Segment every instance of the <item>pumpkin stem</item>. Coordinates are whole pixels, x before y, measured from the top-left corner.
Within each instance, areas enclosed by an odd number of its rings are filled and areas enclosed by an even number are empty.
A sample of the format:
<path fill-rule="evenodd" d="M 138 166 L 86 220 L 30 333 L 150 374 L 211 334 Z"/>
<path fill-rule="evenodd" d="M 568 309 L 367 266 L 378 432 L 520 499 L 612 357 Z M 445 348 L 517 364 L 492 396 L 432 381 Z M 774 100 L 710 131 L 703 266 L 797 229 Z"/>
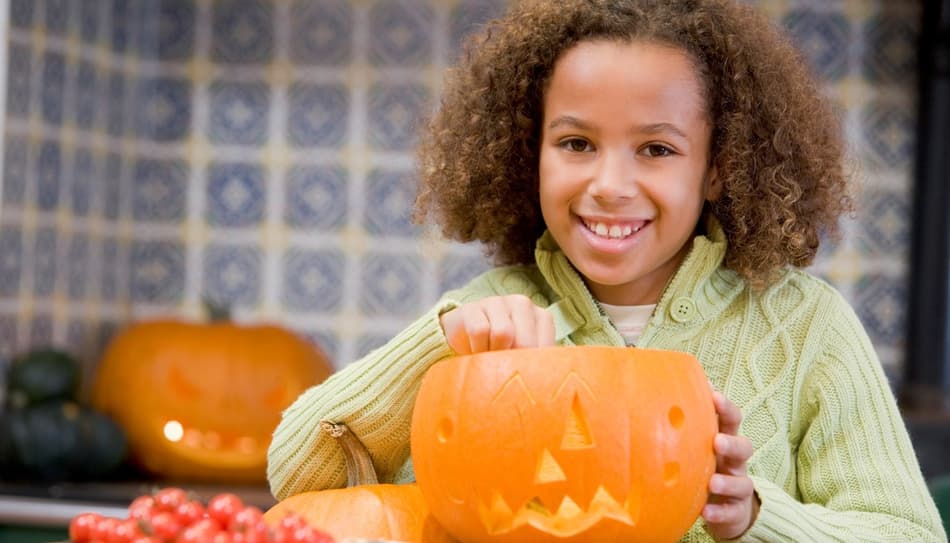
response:
<path fill-rule="evenodd" d="M 221 322 L 227 322 L 231 320 L 232 314 L 230 306 L 218 303 L 208 297 L 202 297 L 202 304 L 210 322 L 214 323 Z"/>
<path fill-rule="evenodd" d="M 345 424 L 328 421 L 321 421 L 320 425 L 322 430 L 338 441 L 343 451 L 346 463 L 347 475 L 347 487 L 371 484 L 378 484 L 378 478 L 369 453 L 365 446 L 360 440 Z"/>

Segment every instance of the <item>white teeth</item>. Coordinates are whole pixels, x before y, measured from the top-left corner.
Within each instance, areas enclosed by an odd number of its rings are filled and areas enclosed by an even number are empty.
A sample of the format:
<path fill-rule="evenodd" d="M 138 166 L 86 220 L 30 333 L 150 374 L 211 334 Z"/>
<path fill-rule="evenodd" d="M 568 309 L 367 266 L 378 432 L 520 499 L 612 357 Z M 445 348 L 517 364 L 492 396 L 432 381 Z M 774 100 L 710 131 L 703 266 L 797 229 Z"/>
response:
<path fill-rule="evenodd" d="M 614 239 L 621 239 L 626 237 L 641 230 L 642 226 L 631 227 L 630 225 L 626 225 L 622 226 L 618 225 L 612 225 L 608 227 L 606 224 L 597 222 L 591 222 L 585 221 L 585 225 L 593 232 L 599 236 Z"/>

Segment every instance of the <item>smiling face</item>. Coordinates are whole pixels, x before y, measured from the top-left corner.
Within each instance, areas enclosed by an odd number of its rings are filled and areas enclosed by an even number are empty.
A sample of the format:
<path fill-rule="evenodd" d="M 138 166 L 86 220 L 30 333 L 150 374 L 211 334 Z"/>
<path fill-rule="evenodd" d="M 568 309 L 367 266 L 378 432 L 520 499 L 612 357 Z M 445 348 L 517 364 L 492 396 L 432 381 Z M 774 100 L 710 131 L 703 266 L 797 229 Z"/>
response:
<path fill-rule="evenodd" d="M 594 297 L 603 302 L 620 305 L 654 304 L 686 254 L 705 200 L 715 200 L 721 187 L 710 164 L 711 127 L 699 77 L 687 53 L 669 46 L 640 42 L 593 41 L 580 43 L 564 53 L 555 66 L 545 94 L 539 169 L 541 209 L 547 228 L 569 259 L 584 277 Z"/>

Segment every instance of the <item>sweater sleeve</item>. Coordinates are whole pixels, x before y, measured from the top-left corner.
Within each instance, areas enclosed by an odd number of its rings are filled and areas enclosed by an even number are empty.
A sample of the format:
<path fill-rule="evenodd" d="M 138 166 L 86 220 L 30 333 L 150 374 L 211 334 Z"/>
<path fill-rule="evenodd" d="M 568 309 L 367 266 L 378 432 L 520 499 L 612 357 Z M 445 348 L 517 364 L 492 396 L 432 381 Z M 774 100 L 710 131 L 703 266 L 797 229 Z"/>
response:
<path fill-rule="evenodd" d="M 883 371 L 867 336 L 854 312 L 841 300 L 841 307 L 825 332 L 823 355 L 804 380 L 799 414 L 806 421 L 797 456 L 799 500 L 791 496 L 782 488 L 769 480 L 752 476 L 761 503 L 759 516 L 740 541 L 947 542 L 940 518 L 922 475 L 912 445 Z"/>
<path fill-rule="evenodd" d="M 434 363 L 453 354 L 444 336 L 439 321 L 439 315 L 457 305 L 447 296 L 428 312 L 381 347 L 338 371 L 322 383 L 307 390 L 283 413 L 281 421 L 274 432 L 268 454 L 267 474 L 272 494 L 279 500 L 301 492 L 346 486 L 345 460 L 339 445 L 319 429 L 319 421 L 326 420 L 345 423 L 367 446 L 381 482 L 391 482 L 406 470 L 401 469 L 408 459 L 411 416 L 415 397 L 425 371 Z"/>

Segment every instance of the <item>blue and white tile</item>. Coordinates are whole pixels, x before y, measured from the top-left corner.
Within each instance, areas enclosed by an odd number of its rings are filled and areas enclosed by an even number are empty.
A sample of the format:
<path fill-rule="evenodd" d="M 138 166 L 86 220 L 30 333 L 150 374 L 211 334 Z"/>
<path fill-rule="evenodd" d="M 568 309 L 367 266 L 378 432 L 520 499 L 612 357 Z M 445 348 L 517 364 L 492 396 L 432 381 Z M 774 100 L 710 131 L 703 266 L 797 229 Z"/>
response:
<path fill-rule="evenodd" d="M 29 346 L 52 346 L 54 343 L 54 321 L 53 316 L 45 313 L 37 313 L 31 320 L 29 332 Z"/>
<path fill-rule="evenodd" d="M 144 80 L 138 85 L 135 110 L 137 114 L 136 121 L 137 134 L 141 137 L 159 142 L 181 141 L 190 134 L 192 111 L 192 82 L 186 79 L 171 77 L 156 77 Z"/>
<path fill-rule="evenodd" d="M 215 81 L 210 85 L 209 92 L 210 106 L 209 141 L 216 144 L 264 145 L 268 138 L 268 128 L 271 100 L 271 87 L 263 81 Z"/>
<path fill-rule="evenodd" d="M 862 60 L 864 78 L 873 83 L 900 83 L 914 81 L 917 71 L 917 47 L 920 25 L 917 13 L 895 13 L 887 12 L 870 17 L 863 26 L 862 42 L 864 53 Z"/>
<path fill-rule="evenodd" d="M 262 222 L 265 214 L 267 194 L 264 170 L 260 164 L 229 162 L 217 162 L 210 165 L 208 169 L 207 190 L 207 218 L 209 223 L 216 226 L 235 227 L 245 227 L 256 226 Z"/>
<path fill-rule="evenodd" d="M 185 248 L 181 240 L 135 240 L 131 246 L 129 282 L 130 297 L 133 302 L 152 303 L 180 303 L 183 299 L 185 284 Z"/>
<path fill-rule="evenodd" d="M 123 174 L 124 165 L 122 156 L 116 153 L 108 153 L 105 159 L 104 174 L 101 186 L 101 207 L 104 218 L 112 220 L 118 219 L 122 214 L 122 188 L 125 183 L 125 177 Z"/>
<path fill-rule="evenodd" d="M 31 142 L 26 136 L 13 136 L 7 132 L 4 143 L 2 194 L 2 203 L 4 207 L 11 208 L 22 206 L 26 200 L 27 187 L 29 183 L 28 173 L 31 156 Z"/>
<path fill-rule="evenodd" d="M 328 232 L 339 230 L 346 222 L 348 206 L 348 197 L 347 186 L 348 172 L 339 166 L 320 166 L 298 165 L 290 168 L 286 175 L 284 218 L 286 224 L 291 227 L 316 231 Z"/>
<path fill-rule="evenodd" d="M 88 235 L 84 233 L 74 233 L 67 246 L 66 259 L 61 265 L 66 271 L 66 288 L 68 297 L 75 301 L 82 301 L 86 296 L 89 283 L 91 277 L 90 272 L 91 258 L 90 251 L 91 245 Z"/>
<path fill-rule="evenodd" d="M 308 249 L 295 247 L 287 251 L 283 258 L 282 265 L 283 272 L 281 298 L 282 305 L 290 311 L 331 313 L 339 310 L 342 302 L 343 281 L 345 258 L 343 252 L 337 249 Z"/>
<path fill-rule="evenodd" d="M 416 315 L 421 310 L 421 291 L 419 282 L 422 275 L 422 264 L 418 255 L 377 252 L 369 252 L 363 255 L 360 264 L 360 281 L 359 306 L 364 315 L 372 316 L 407 317 Z"/>
<path fill-rule="evenodd" d="M 139 34 L 139 54 L 145 58 L 167 61 L 182 61 L 190 59 L 194 53 L 196 26 L 196 5 L 195 0 L 162 0 L 156 4 L 149 5 L 151 12 L 147 14 Z"/>
<path fill-rule="evenodd" d="M 462 254 L 456 254 L 451 252 L 444 255 L 438 263 L 438 281 L 440 293 L 462 287 L 474 278 L 490 268 L 491 264 L 486 257 L 479 254 L 470 255 Z"/>
<path fill-rule="evenodd" d="M 294 0 L 290 9 L 290 60 L 295 64 L 303 66 L 344 66 L 352 60 L 354 12 L 352 3 L 346 0 Z"/>
<path fill-rule="evenodd" d="M 850 21 L 843 12 L 835 10 L 819 10 L 809 7 L 791 9 L 782 19 L 782 23 L 817 75 L 826 81 L 837 81 L 848 74 L 849 46 L 852 42 L 852 27 Z"/>
<path fill-rule="evenodd" d="M 884 168 L 902 170 L 908 169 L 912 163 L 915 150 L 915 135 L 916 123 L 912 111 L 907 107 L 890 99 L 880 98 L 871 101 L 860 111 L 862 118 L 861 128 L 864 144 L 863 151 L 867 160 Z"/>
<path fill-rule="evenodd" d="M 377 149 L 387 151 L 411 151 L 416 144 L 416 134 L 427 108 L 430 104 L 430 91 L 425 85 L 412 83 L 377 83 L 370 88 L 368 100 L 368 133 L 370 144 Z"/>
<path fill-rule="evenodd" d="M 36 14 L 36 4 L 35 0 L 10 0 L 10 23 L 12 27 L 23 29 L 31 29 L 34 27 Z"/>
<path fill-rule="evenodd" d="M 30 47 L 18 43 L 8 42 L 9 47 L 8 54 L 6 111 L 11 118 L 18 118 L 25 119 L 29 117 L 30 111 L 31 92 L 32 64 L 32 55 Z"/>
<path fill-rule="evenodd" d="M 58 233 L 54 228 L 46 227 L 39 227 L 35 232 L 33 255 L 33 268 L 32 272 L 33 286 L 33 294 L 38 297 L 44 297 L 52 295 L 56 287 L 57 251 Z"/>
<path fill-rule="evenodd" d="M 860 279 L 855 286 L 856 311 L 867 330 L 873 343 L 895 347 L 905 336 L 907 290 L 906 281 L 903 277 L 893 277 L 881 274 L 868 274 Z"/>
<path fill-rule="evenodd" d="M 72 112 L 77 127 L 84 130 L 92 130 L 96 128 L 101 99 L 101 91 L 98 86 L 99 82 L 99 73 L 94 63 L 86 60 L 79 61 L 76 77 L 75 91 L 70 94 L 69 101 L 73 103 Z"/>
<path fill-rule="evenodd" d="M 109 135 L 117 137 L 124 135 L 127 118 L 126 111 L 127 113 L 126 101 L 127 91 L 126 80 L 122 71 L 114 70 L 108 75 L 107 87 L 106 91 L 103 95 L 106 101 L 103 108 L 106 114 L 106 127 Z M 136 110 L 140 111 L 142 105 L 141 102 L 136 102 Z"/>
<path fill-rule="evenodd" d="M 16 298 L 19 294 L 22 276 L 24 254 L 23 235 L 22 227 L 4 224 L 0 228 L 0 298 Z"/>
<path fill-rule="evenodd" d="M 55 211 L 59 204 L 63 173 L 61 142 L 53 140 L 46 140 L 41 143 L 37 157 L 36 172 L 36 205 L 42 211 Z"/>
<path fill-rule="evenodd" d="M 132 218 L 138 221 L 167 222 L 177 222 L 185 219 L 187 204 L 189 165 L 182 159 L 164 159 L 140 158 L 136 161 L 133 178 L 132 203 Z"/>
<path fill-rule="evenodd" d="M 432 6 L 426 0 L 385 0 L 374 3 L 369 10 L 370 37 L 369 42 L 369 57 L 372 64 L 384 66 L 423 66 L 431 62 L 434 13 Z"/>
<path fill-rule="evenodd" d="M 120 270 L 126 269 L 127 262 L 122 252 L 118 241 L 114 238 L 105 238 L 102 242 L 101 263 L 100 270 L 99 297 L 102 302 L 110 302 L 119 299 L 119 292 Z"/>
<path fill-rule="evenodd" d="M 42 86 L 40 92 L 42 117 L 45 122 L 54 125 L 60 125 L 63 120 L 65 92 L 66 61 L 63 55 L 57 52 L 48 51 L 43 55 Z"/>
<path fill-rule="evenodd" d="M 14 356 L 20 352 L 18 341 L 18 319 L 16 315 L 12 314 L 0 314 L 0 375 L 6 375 L 8 361 Z M 0 386 L 5 390 L 5 382 L 0 377 Z"/>
<path fill-rule="evenodd" d="M 411 221 L 417 186 L 413 172 L 375 169 L 367 174 L 363 222 L 364 229 L 371 234 L 381 236 L 397 236 L 408 237 L 420 235 L 421 229 Z"/>
<path fill-rule="evenodd" d="M 90 214 L 97 189 L 100 184 L 98 173 L 98 161 L 94 153 L 86 147 L 78 147 L 73 155 L 72 182 L 70 189 L 71 196 L 70 201 L 72 213 L 78 217 L 84 217 Z"/>
<path fill-rule="evenodd" d="M 340 344 L 340 339 L 338 335 L 331 330 L 319 329 L 307 330 L 300 333 L 327 357 L 335 368 L 339 368 Z"/>
<path fill-rule="evenodd" d="M 75 21 L 78 25 L 78 34 L 83 42 L 93 44 L 99 41 L 100 37 L 100 29 L 102 25 L 102 13 L 103 0 L 80 0 L 78 3 L 78 16 Z"/>
<path fill-rule="evenodd" d="M 253 305 L 259 302 L 261 293 L 263 256 L 260 247 L 213 243 L 204 250 L 202 294 L 217 303 L 229 305 Z"/>
<path fill-rule="evenodd" d="M 337 148 L 341 147 L 347 135 L 347 125 L 351 107 L 348 88 L 341 84 L 319 84 L 298 82 L 292 84 L 288 92 L 288 116 L 287 120 L 288 140 L 294 147 L 328 147 Z"/>
<path fill-rule="evenodd" d="M 888 256 L 895 258 L 903 258 L 907 256 L 911 238 L 911 211 L 906 192 L 884 189 L 867 189 L 862 195 L 859 214 L 864 218 L 859 224 L 860 234 L 860 247 L 865 254 L 871 257 Z"/>
<path fill-rule="evenodd" d="M 51 35 L 61 37 L 65 37 L 67 33 L 69 25 L 69 3 L 76 0 L 45 0 L 45 29 Z"/>
<path fill-rule="evenodd" d="M 111 20 L 111 35 L 110 39 L 111 51 L 116 54 L 121 54 L 126 53 L 129 47 L 132 34 L 133 14 L 133 0 L 112 0 L 112 5 L 110 10 Z"/>
<path fill-rule="evenodd" d="M 274 43 L 274 6 L 272 2 L 261 0 L 215 0 L 213 4 L 211 56 L 213 61 L 220 63 L 269 63 L 273 57 Z"/>
<path fill-rule="evenodd" d="M 506 5 L 505 0 L 463 0 L 451 8 L 449 16 L 449 37 L 452 56 L 448 61 L 454 61 L 461 51 L 466 39 L 473 34 L 481 31 L 488 22 L 503 15 Z"/>

